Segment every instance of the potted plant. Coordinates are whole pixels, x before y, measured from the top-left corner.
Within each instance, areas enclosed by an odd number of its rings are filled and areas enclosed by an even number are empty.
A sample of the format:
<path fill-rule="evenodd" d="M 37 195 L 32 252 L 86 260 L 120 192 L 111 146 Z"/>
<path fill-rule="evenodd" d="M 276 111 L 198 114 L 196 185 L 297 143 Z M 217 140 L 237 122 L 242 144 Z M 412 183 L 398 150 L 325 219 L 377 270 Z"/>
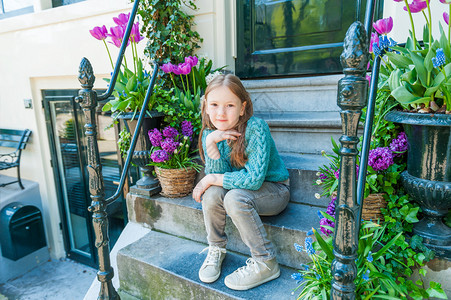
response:
<path fill-rule="evenodd" d="M 391 17 L 377 21 L 374 26 L 378 34 L 372 33 L 371 44 L 373 54 L 382 56 L 384 63 L 381 68 L 379 80 L 379 92 L 388 91 L 393 99 L 397 101 L 397 107 L 386 115 L 387 120 L 402 124 L 406 133 L 409 146 L 408 150 L 407 169 L 401 176 L 404 187 L 412 198 L 421 205 L 424 217 L 420 222 L 415 225 L 414 232 L 424 238 L 427 245 L 442 256 L 451 257 L 451 253 L 448 249 L 451 245 L 451 229 L 442 222 L 442 218 L 446 215 L 451 207 L 451 140 L 451 59 L 449 15 L 444 12 L 444 20 L 447 25 L 446 33 L 440 24 L 440 34 L 434 37 L 432 33 L 432 17 L 429 0 L 417 0 L 409 4 L 406 0 L 404 8 L 410 16 L 412 29 L 411 34 L 404 45 L 398 45 L 386 36 L 393 29 L 393 21 Z M 422 13 L 426 20 L 422 42 L 419 42 L 415 34 L 415 25 L 411 14 Z M 446 5 L 451 5 L 445 0 L 439 0 Z"/>
<path fill-rule="evenodd" d="M 160 182 L 162 189 L 161 194 L 167 197 L 182 197 L 189 194 L 193 189 L 196 173 L 200 171 L 201 167 L 193 156 L 194 152 L 190 150 L 190 146 L 193 140 L 193 126 L 190 121 L 185 121 L 180 122 L 178 130 L 171 126 L 167 126 L 162 130 L 154 129 L 148 132 L 149 139 L 152 145 L 149 165 L 155 167 L 155 171 Z"/>

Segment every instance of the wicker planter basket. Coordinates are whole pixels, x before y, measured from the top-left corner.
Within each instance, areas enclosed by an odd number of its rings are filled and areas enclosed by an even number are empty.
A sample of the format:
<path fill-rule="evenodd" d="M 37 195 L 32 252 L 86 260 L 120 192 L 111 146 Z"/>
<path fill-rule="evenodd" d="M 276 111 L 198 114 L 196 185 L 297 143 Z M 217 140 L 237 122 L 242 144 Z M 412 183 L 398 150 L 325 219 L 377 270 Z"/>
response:
<path fill-rule="evenodd" d="M 181 197 L 185 196 L 192 192 L 196 175 L 196 171 L 192 168 L 168 169 L 161 168 L 159 167 L 155 167 L 155 171 L 158 179 L 161 185 L 162 191 L 160 194 L 166 197 L 174 198 Z"/>
<path fill-rule="evenodd" d="M 363 200 L 362 217 L 363 220 L 377 222 L 379 219 L 381 224 L 384 222 L 384 217 L 381 211 L 381 208 L 387 208 L 387 203 L 384 197 L 385 193 L 375 193 L 373 194 L 369 194 L 368 197 Z M 334 192 L 331 197 L 336 197 L 338 193 Z"/>

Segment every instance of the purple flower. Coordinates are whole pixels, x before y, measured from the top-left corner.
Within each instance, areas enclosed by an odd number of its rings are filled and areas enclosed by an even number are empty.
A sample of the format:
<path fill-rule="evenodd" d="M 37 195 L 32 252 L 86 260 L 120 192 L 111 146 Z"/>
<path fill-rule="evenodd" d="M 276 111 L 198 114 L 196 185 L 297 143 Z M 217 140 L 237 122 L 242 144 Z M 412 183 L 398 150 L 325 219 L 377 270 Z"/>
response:
<path fill-rule="evenodd" d="M 196 66 L 198 62 L 198 58 L 195 56 L 187 56 L 189 57 L 185 57 L 185 63 L 187 63 L 192 67 Z"/>
<path fill-rule="evenodd" d="M 190 73 L 191 72 L 191 68 L 192 68 L 190 64 L 191 63 L 182 63 L 178 65 L 178 68 L 180 72 L 180 74 L 186 75 Z"/>
<path fill-rule="evenodd" d="M 181 73 L 179 66 L 175 65 L 172 65 L 172 73 L 174 73 L 176 75 L 180 75 Z"/>
<path fill-rule="evenodd" d="M 181 126 L 181 131 L 184 136 L 186 136 L 191 137 L 193 134 L 193 126 L 191 122 L 189 121 L 182 121 Z"/>
<path fill-rule="evenodd" d="M 405 133 L 406 132 L 401 132 L 397 137 L 395 140 L 394 138 L 390 144 L 390 150 L 394 153 L 392 154 L 396 157 L 402 156 L 408 149 L 408 144 L 407 137 Z"/>
<path fill-rule="evenodd" d="M 99 40 L 103 40 L 107 38 L 107 34 L 108 32 L 105 25 L 101 26 L 103 27 L 95 27 L 91 30 L 89 30 L 89 31 L 93 37 Z"/>
<path fill-rule="evenodd" d="M 451 4 L 451 0 L 438 0 L 443 4 Z"/>
<path fill-rule="evenodd" d="M 388 17 L 390 18 L 381 19 L 373 23 L 373 27 L 379 34 L 383 35 L 387 34 L 392 31 L 393 25 L 393 21 L 392 17 Z"/>
<path fill-rule="evenodd" d="M 166 138 L 161 144 L 162 149 L 166 151 L 169 154 L 171 154 L 176 150 L 180 143 L 176 141 L 172 138 Z"/>
<path fill-rule="evenodd" d="M 168 126 L 163 129 L 163 136 L 169 138 L 174 138 L 179 134 L 177 130 L 174 128 L 170 126 Z"/>
<path fill-rule="evenodd" d="M 137 22 L 133 24 L 132 29 L 130 35 L 130 41 L 136 43 L 136 44 L 140 42 L 140 41 L 144 39 L 144 37 L 140 35 L 139 24 L 139 22 Z"/>
<path fill-rule="evenodd" d="M 110 34 L 106 34 L 111 37 L 112 41 L 113 42 L 108 42 L 113 44 L 117 47 L 120 48 L 121 46 L 122 40 L 124 36 L 125 30 L 123 26 L 118 26 L 114 27 L 111 27 L 110 30 Z"/>
<path fill-rule="evenodd" d="M 369 52 L 372 53 L 373 51 L 373 44 L 376 43 L 376 45 L 379 45 L 379 35 L 377 33 L 373 32 L 371 34 L 371 38 L 369 48 Z"/>
<path fill-rule="evenodd" d="M 328 178 L 328 176 L 322 173 L 319 174 L 319 179 L 322 180 L 327 180 Z"/>
<path fill-rule="evenodd" d="M 155 150 L 151 155 L 151 157 L 152 161 L 158 163 L 167 161 L 169 158 L 169 156 L 167 152 L 163 150 Z"/>
<path fill-rule="evenodd" d="M 392 151 L 387 147 L 380 147 L 369 151 L 369 154 L 368 165 L 370 165 L 374 170 L 376 172 L 383 170 L 385 170 L 390 166 L 394 164 Z"/>
<path fill-rule="evenodd" d="M 443 14 L 443 18 L 446 24 L 449 25 L 449 14 L 445 12 Z"/>
<path fill-rule="evenodd" d="M 413 0 L 413 1 L 410 5 L 409 3 L 410 12 L 413 13 L 417 13 L 422 11 L 427 8 L 427 2 L 422 0 Z M 408 11 L 406 6 L 405 5 L 403 9 L 406 11 Z"/>
<path fill-rule="evenodd" d="M 130 13 L 126 14 L 122 13 L 117 16 L 119 17 L 113 17 L 113 21 L 118 25 L 120 26 L 123 25 L 127 25 L 128 21 L 129 21 Z"/>
<path fill-rule="evenodd" d="M 161 70 L 166 73 L 171 73 L 173 69 L 173 65 L 169 62 L 169 63 L 164 64 L 161 66 Z"/>
<path fill-rule="evenodd" d="M 161 132 L 158 129 L 154 128 L 153 130 L 149 130 L 148 135 L 151 142 L 152 146 L 156 147 L 160 147 L 163 139 Z"/>
<path fill-rule="evenodd" d="M 331 227 L 334 228 L 335 224 L 334 222 L 326 218 L 322 218 L 320 221 L 320 229 L 322 233 L 328 235 L 326 236 L 330 236 L 332 233 L 332 231 L 322 226 L 322 225 L 326 225 Z M 334 217 L 335 215 L 335 202 L 337 198 L 338 197 L 332 197 L 332 199 L 327 208 L 326 213 L 330 216 Z"/>

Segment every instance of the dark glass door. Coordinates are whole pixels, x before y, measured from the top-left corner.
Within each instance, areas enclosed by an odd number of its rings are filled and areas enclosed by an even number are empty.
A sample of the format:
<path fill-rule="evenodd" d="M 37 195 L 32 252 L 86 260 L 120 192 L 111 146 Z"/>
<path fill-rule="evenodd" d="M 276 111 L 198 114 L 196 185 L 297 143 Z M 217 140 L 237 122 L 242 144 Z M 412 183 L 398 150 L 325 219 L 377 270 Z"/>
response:
<path fill-rule="evenodd" d="M 363 22 L 364 17 L 366 1 L 360 0 L 238 0 L 237 10 L 237 37 L 238 53 L 236 61 L 236 74 L 242 78 L 250 78 L 289 75 L 303 75 L 341 73 L 342 69 L 339 59 L 345 35 L 348 28 L 356 19 Z M 382 9 L 382 1 L 375 1 L 381 4 L 376 6 L 376 13 Z"/>
<path fill-rule="evenodd" d="M 57 91 L 43 91 L 46 121 L 52 157 L 52 163 L 57 189 L 66 250 L 70 257 L 85 264 L 95 266 L 97 262 L 91 215 L 87 209 L 91 202 L 88 183 L 88 176 L 85 165 L 87 160 L 86 141 L 84 133 L 84 117 L 80 106 L 74 102 L 74 96 L 78 94 L 78 90 L 59 90 Z M 102 172 L 104 177 L 105 191 L 107 197 L 111 196 L 116 190 L 120 177 L 120 170 L 116 144 L 116 136 L 114 128 L 110 126 L 111 120 L 110 116 L 102 115 L 100 108 L 97 115 L 98 131 L 98 142 L 102 166 Z M 110 246 L 113 246 L 126 223 L 125 203 L 122 197 L 106 208 L 108 213 Z"/>

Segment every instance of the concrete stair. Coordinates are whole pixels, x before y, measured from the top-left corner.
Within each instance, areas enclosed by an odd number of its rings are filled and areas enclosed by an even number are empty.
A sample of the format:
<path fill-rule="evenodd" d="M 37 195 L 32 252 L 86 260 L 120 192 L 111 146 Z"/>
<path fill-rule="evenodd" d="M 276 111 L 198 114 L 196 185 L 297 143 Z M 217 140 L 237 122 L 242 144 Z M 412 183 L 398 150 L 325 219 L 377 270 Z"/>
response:
<path fill-rule="evenodd" d="M 330 200 L 326 198 L 316 199 L 313 194 L 322 192 L 315 184 L 318 167 L 329 161 L 320 154 L 322 150 L 331 151 L 330 137 L 334 136 L 337 141 L 341 133 L 341 121 L 336 104 L 337 82 L 341 76 L 323 76 L 321 77 L 249 81 L 243 82 L 253 98 L 255 115 L 262 118 L 268 123 L 280 154 L 290 173 L 291 200 L 286 210 L 276 216 L 262 218 L 269 237 L 275 243 L 277 260 L 284 266 L 281 278 L 245 292 L 233 291 L 224 286 L 223 281 L 225 276 L 244 264 L 246 259 L 250 254 L 230 219 L 227 220 L 226 232 L 228 236 L 228 254 L 224 263 L 223 274 L 218 281 L 212 284 L 205 284 L 199 281 L 197 273 L 207 253 L 198 254 L 207 244 L 201 204 L 195 202 L 190 195 L 182 198 L 173 199 L 155 195 L 150 195 L 149 191 L 132 187 L 127 197 L 127 204 L 130 222 L 152 229 L 148 234 L 118 252 L 117 258 L 121 295 L 125 299 L 294 299 L 290 292 L 297 284 L 289 277 L 300 264 L 309 262 L 310 258 L 304 253 L 295 252 L 293 243 L 303 244 L 306 234 L 312 227 L 319 228 L 318 210 L 324 211 Z"/>

